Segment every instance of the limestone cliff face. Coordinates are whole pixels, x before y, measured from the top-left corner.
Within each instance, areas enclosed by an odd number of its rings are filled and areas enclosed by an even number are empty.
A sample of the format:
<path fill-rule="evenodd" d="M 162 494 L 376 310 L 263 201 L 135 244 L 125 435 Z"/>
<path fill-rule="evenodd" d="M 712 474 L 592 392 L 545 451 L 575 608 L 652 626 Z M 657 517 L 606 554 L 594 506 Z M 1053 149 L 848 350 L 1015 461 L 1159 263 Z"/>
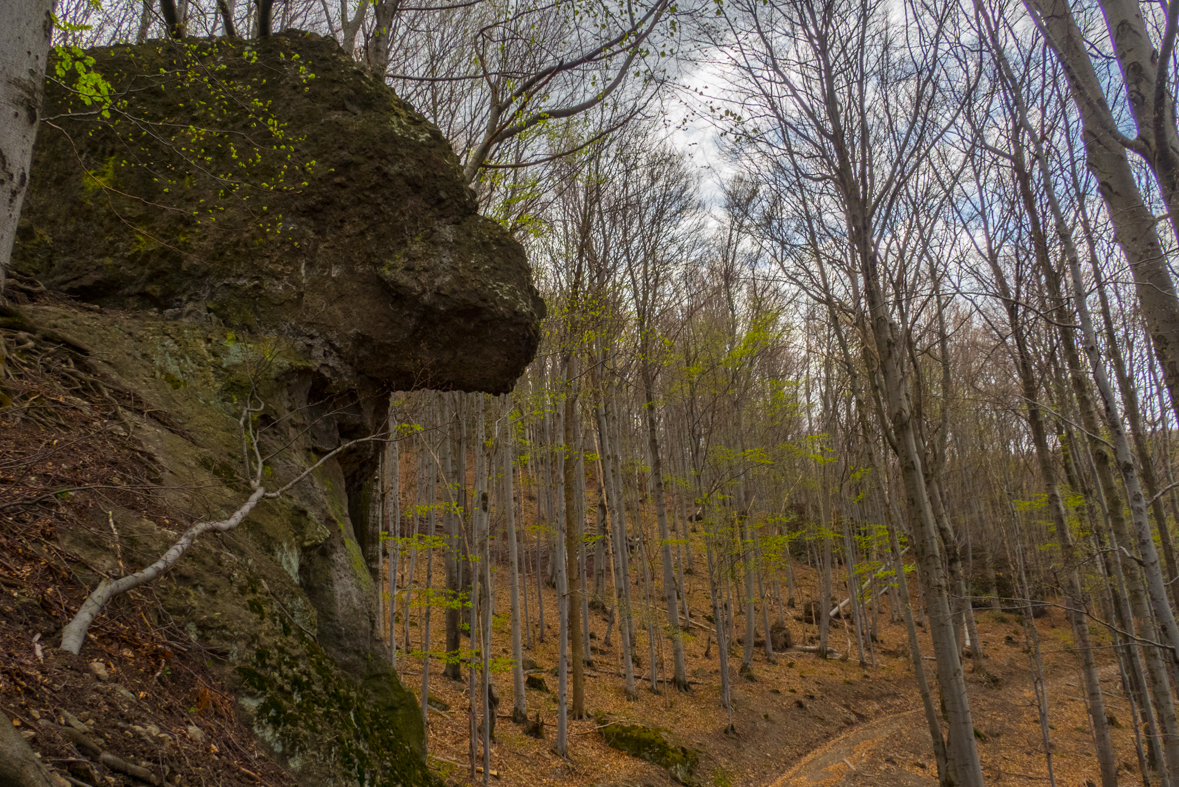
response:
<path fill-rule="evenodd" d="M 56 89 L 46 112 L 57 126 L 41 134 L 14 260 L 15 270 L 89 305 L 49 300 L 23 307 L 37 324 L 90 351 L 90 362 L 110 388 L 127 393 L 124 424 L 160 471 L 167 506 L 194 519 L 227 515 L 249 494 L 242 477 L 239 420 L 246 400 L 265 403 L 257 422 L 270 485 L 298 474 L 342 443 L 378 429 L 390 388 L 431 387 L 507 392 L 535 352 L 543 310 L 521 248 L 496 224 L 479 216 L 452 152 L 436 129 L 357 67 L 332 42 L 301 34 L 245 44 L 203 41 L 95 51 L 96 68 L 115 86 L 121 100 L 106 119 Z M 369 442 L 340 453 L 284 497 L 259 506 L 239 532 L 198 545 L 158 587 L 165 611 L 205 648 L 225 660 L 225 675 L 258 736 L 306 785 L 425 784 L 420 708 L 386 663 L 376 615 L 377 586 L 370 568 L 380 541 L 370 514 L 378 465 L 376 448 Z M 169 527 L 120 511 L 120 532 L 144 554 L 157 554 L 175 537 Z M 94 566 L 110 562 L 109 549 L 68 531 L 58 534 L 69 550 Z"/>

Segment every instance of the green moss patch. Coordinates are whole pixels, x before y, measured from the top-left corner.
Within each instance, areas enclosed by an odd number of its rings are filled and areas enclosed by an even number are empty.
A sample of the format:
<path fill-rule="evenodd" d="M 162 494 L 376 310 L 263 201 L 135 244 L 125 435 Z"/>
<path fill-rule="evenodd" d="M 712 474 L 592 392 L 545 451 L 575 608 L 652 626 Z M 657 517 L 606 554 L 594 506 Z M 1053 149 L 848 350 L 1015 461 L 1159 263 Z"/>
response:
<path fill-rule="evenodd" d="M 309 778 L 328 778 L 347 774 L 355 785 L 431 787 L 437 783 L 424 762 L 424 733 L 419 706 L 388 666 L 374 663 L 369 675 L 360 684 L 341 674 L 327 654 L 311 639 L 295 634 L 269 647 L 256 649 L 252 666 L 240 666 L 237 671 L 246 693 L 241 705 L 252 718 L 254 732 L 288 763 Z M 291 640 L 300 640 L 293 649 Z"/>
<path fill-rule="evenodd" d="M 675 744 L 667 731 L 640 725 L 630 725 L 611 723 L 600 727 L 601 734 L 608 745 L 623 752 L 663 768 L 677 781 L 685 785 L 696 785 L 695 772 L 699 763 L 699 754 L 695 750 Z"/>

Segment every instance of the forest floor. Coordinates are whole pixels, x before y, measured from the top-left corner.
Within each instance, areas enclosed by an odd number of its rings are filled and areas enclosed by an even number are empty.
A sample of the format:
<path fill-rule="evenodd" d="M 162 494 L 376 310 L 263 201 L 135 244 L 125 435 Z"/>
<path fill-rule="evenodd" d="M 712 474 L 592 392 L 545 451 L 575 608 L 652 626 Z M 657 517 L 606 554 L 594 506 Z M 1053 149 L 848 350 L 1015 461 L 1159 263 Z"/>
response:
<path fill-rule="evenodd" d="M 721 703 L 716 642 L 708 630 L 693 625 L 684 645 L 691 691 L 651 690 L 646 669 L 636 669 L 637 699 L 626 699 L 615 627 L 612 647 L 603 647 L 608 618 L 591 610 L 594 668 L 586 668 L 586 719 L 569 721 L 568 760 L 553 752 L 557 711 L 555 592 L 545 586 L 546 642 L 537 641 L 535 579 L 529 587 L 534 642 L 523 654 L 542 668 L 549 691 L 526 690 L 529 715 L 545 720 L 543 741 L 528 737 L 508 717 L 512 707 L 512 679 L 506 669 L 493 678 L 501 700 L 491 759 L 492 783 L 522 787 L 530 785 L 675 785 L 666 771 L 608 746 L 599 729 L 612 721 L 666 729 L 674 743 L 698 750 L 702 758 L 695 775 L 698 785 L 788 787 L 855 785 L 886 787 L 937 784 L 935 764 L 902 624 L 888 622 L 887 601 L 882 600 L 874 666 L 861 667 L 855 655 L 854 635 L 834 620 L 830 645 L 851 658 L 824 659 L 792 648 L 769 663 L 762 646 L 754 654 L 754 682 L 740 677 L 741 645 L 731 649 L 735 734 L 724 733 L 729 719 Z M 1019 616 L 988 610 L 975 611 L 987 659 L 981 671 L 966 659 L 967 679 L 977 739 L 987 785 L 1040 785 L 1049 781 L 1029 662 Z M 1051 607 L 1035 622 L 1040 635 L 1048 692 L 1054 776 L 1060 786 L 1099 782 L 1077 661 L 1071 650 L 1071 633 L 1060 609 Z M 429 746 L 432 766 L 452 785 L 482 782 L 481 768 L 472 782 L 468 768 L 468 685 L 443 677 L 441 664 L 431 661 L 430 698 L 447 711 L 430 709 Z M 1138 772 L 1130 720 L 1110 651 L 1100 651 L 1122 777 Z M 802 624 L 802 601 L 812 596 L 816 577 L 808 568 L 795 568 L 799 607 L 784 610 L 796 643 L 816 641 L 816 626 Z M 507 581 L 500 579 L 497 594 L 494 657 L 509 658 Z M 703 624 L 709 595 L 701 577 L 687 578 L 693 620 Z M 398 666 L 408 686 L 420 692 L 421 658 L 403 656 Z M 436 610 L 431 624 L 433 648 L 442 650 L 442 616 Z M 418 650 L 418 611 L 412 611 L 409 628 L 412 647 Z M 646 667 L 648 644 L 640 624 L 637 649 Z M 933 653 L 927 633 L 921 630 L 923 654 Z M 934 662 L 926 655 L 926 674 L 934 680 Z M 635 584 L 633 598 L 642 599 L 642 586 Z M 670 669 L 669 645 L 665 643 L 663 657 Z M 443 575 L 439 560 L 433 576 Z"/>
<path fill-rule="evenodd" d="M 922 759 L 932 745 L 920 708 L 883 717 L 856 727 L 811 753 L 772 783 L 770 787 L 844 787 L 878 785 L 902 787 L 937 784 Z M 984 733 L 978 738 L 988 785 L 1029 784 L 1049 781 L 1033 693 L 1021 691 L 1018 685 L 1013 692 L 972 692 L 972 709 L 976 723 L 988 724 L 991 734 Z M 1089 781 L 1097 783 L 1084 702 L 1075 676 L 1066 672 L 1047 682 L 1052 712 L 1053 771 L 1060 784 L 1082 785 Z M 1064 717 L 1077 726 L 1063 734 L 1054 730 Z M 1103 669 L 1102 679 L 1116 678 L 1116 664 Z M 1122 737 L 1122 754 L 1130 754 L 1131 740 L 1115 733 L 1115 738 Z M 1126 761 L 1119 770 L 1124 774 L 1134 773 L 1138 768 Z M 1028 675 L 1014 671 L 1015 682 Z"/>
<path fill-rule="evenodd" d="M 60 652 L 49 641 L 89 590 L 56 540 L 55 529 L 65 519 L 101 534 L 109 525 L 103 512 L 116 504 L 147 516 L 171 516 L 151 493 L 154 473 L 121 428 L 114 403 L 78 400 L 63 380 L 31 373 L 6 386 L 33 405 L 0 409 L 0 710 L 16 723 L 46 762 L 89 783 L 136 784 L 136 780 L 107 767 L 93 774 L 75 753 L 78 732 L 119 758 L 162 774 L 178 785 L 287 785 L 294 781 L 261 751 L 204 653 L 183 633 L 184 621 L 162 620 L 150 587 L 134 594 L 96 622 L 82 660 Z M 506 717 L 513 705 L 510 672 L 496 673 L 501 715 L 490 761 L 501 785 L 671 785 L 667 772 L 607 746 L 599 728 L 617 720 L 664 728 L 676 742 L 701 752 L 696 778 L 701 785 L 878 785 L 882 787 L 934 784 L 936 772 L 902 625 L 889 623 L 886 602 L 880 612 L 875 666 L 860 667 L 843 621 L 836 621 L 831 646 L 852 658 L 827 660 L 791 649 L 769 664 L 761 647 L 754 655 L 754 682 L 738 676 L 740 645 L 733 648 L 734 734 L 724 734 L 729 718 L 721 705 L 717 645 L 705 623 L 709 597 L 701 559 L 686 583 L 693 622 L 685 643 L 690 692 L 652 692 L 644 679 L 650 658 L 643 624 L 639 624 L 638 698 L 627 700 L 620 671 L 617 626 L 611 646 L 605 646 L 606 619 L 591 611 L 595 666 L 586 673 L 586 705 L 591 718 L 569 722 L 569 760 L 553 753 L 556 718 L 556 594 L 545 586 L 546 641 L 538 642 L 535 575 L 529 574 L 533 642 L 524 655 L 537 662 L 550 691 L 528 691 L 528 708 L 544 720 L 544 739 L 529 738 Z M 979 627 L 988 658 L 985 672 L 967 670 L 975 725 L 988 785 L 1046 784 L 1047 771 L 1022 630 L 1015 616 L 980 610 Z M 1070 633 L 1059 609 L 1051 608 L 1037 623 L 1045 653 L 1056 783 L 1076 786 L 1098 778 Z M 430 665 L 430 695 L 450 708 L 429 712 L 429 754 L 435 770 L 451 784 L 467 784 L 468 717 L 466 685 L 444 678 L 436 659 Z M 1137 770 L 1131 724 L 1109 650 L 1102 649 L 1103 670 L 1118 756 L 1128 784 Z M 813 571 L 796 568 L 798 607 L 784 610 L 796 642 L 813 642 L 816 627 L 802 625 L 798 613 L 816 588 Z M 509 657 L 507 571 L 498 563 L 494 657 Z M 416 694 L 420 689 L 422 659 L 403 655 L 399 664 L 405 683 Z M 443 613 L 434 610 L 432 649 L 443 648 Z M 412 648 L 420 648 L 420 609 L 414 608 L 409 623 Z M 424 582 L 424 562 L 419 560 L 417 583 Z M 642 600 L 642 585 L 635 583 L 632 597 Z M 89 491 L 61 496 L 62 487 Z M 663 661 L 671 660 L 664 640 Z"/>

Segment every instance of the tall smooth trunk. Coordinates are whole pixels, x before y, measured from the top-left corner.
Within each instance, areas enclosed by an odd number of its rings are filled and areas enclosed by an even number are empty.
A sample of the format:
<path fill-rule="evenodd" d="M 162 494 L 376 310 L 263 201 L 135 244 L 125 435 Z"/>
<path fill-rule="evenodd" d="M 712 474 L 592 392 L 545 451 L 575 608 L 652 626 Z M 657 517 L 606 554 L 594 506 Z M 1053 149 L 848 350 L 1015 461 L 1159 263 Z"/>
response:
<path fill-rule="evenodd" d="M 53 27 L 53 0 L 6 0 L 0 7 L 0 117 L 4 118 L 0 125 L 0 302 L 3 298 L 6 273 L 9 267 L 22 207 L 30 179 L 34 143 L 39 128 L 48 56 Z"/>
<path fill-rule="evenodd" d="M 582 599 L 579 564 L 582 522 L 578 521 L 578 505 L 576 489 L 577 456 L 580 452 L 580 431 L 577 427 L 577 358 L 567 354 L 564 360 L 566 387 L 563 418 L 562 487 L 564 498 L 563 540 L 567 589 L 567 607 L 570 657 L 572 661 L 572 715 L 575 720 L 585 716 L 584 697 L 584 649 L 582 619 Z"/>
<path fill-rule="evenodd" d="M 389 607 L 388 624 L 390 661 L 395 669 L 397 665 L 397 603 L 401 550 L 400 461 L 400 447 L 397 422 L 391 408 L 389 420 L 390 428 L 390 442 L 386 457 L 385 476 L 387 480 L 386 505 L 388 568 Z"/>
<path fill-rule="evenodd" d="M 673 649 L 674 674 L 672 680 L 674 687 L 681 691 L 688 690 L 682 631 L 679 620 L 679 605 L 674 572 L 671 541 L 668 524 L 666 497 L 663 476 L 662 462 L 655 411 L 655 397 L 653 376 L 649 365 L 645 365 L 641 373 L 644 392 L 644 418 L 646 425 L 648 446 L 651 462 L 651 485 L 659 534 L 665 602 L 669 628 Z"/>
<path fill-rule="evenodd" d="M 513 690 L 513 722 L 524 723 L 527 715 L 527 704 L 523 666 L 521 627 L 520 573 L 513 487 L 513 473 L 515 426 L 512 422 L 512 413 L 505 397 L 503 452 L 503 478 L 504 496 L 503 507 L 505 512 L 510 572 L 510 601 Z"/>
<path fill-rule="evenodd" d="M 563 757 L 567 756 L 568 718 L 568 694 L 570 647 L 569 585 L 566 560 L 556 560 L 556 574 L 559 630 L 558 636 L 558 723 L 555 749 L 557 754 Z M 565 554 L 566 528 L 560 526 L 556 528 L 557 555 Z M 565 481 L 564 474 L 565 462 L 557 462 L 557 481 L 563 487 Z M 558 411 L 557 419 L 559 428 L 563 415 Z"/>
<path fill-rule="evenodd" d="M 633 661 L 633 649 L 631 613 L 629 590 L 630 586 L 626 536 L 625 509 L 620 486 L 621 482 L 614 442 L 609 425 L 610 420 L 606 406 L 607 400 L 606 392 L 602 391 L 596 408 L 599 434 L 599 444 L 603 459 L 603 478 L 611 535 L 611 553 L 614 564 L 614 579 L 621 646 L 621 656 L 627 697 L 633 699 L 636 695 Z"/>
<path fill-rule="evenodd" d="M 1089 170 L 1096 182 L 1114 228 L 1116 241 L 1122 249 L 1134 279 L 1137 296 L 1149 330 L 1174 412 L 1179 416 L 1179 301 L 1156 228 L 1156 219 L 1145 203 L 1104 95 L 1103 84 L 1090 58 L 1087 42 L 1077 26 L 1066 0 L 1025 0 L 1025 4 L 1032 14 L 1063 68 L 1082 121 L 1082 136 Z"/>

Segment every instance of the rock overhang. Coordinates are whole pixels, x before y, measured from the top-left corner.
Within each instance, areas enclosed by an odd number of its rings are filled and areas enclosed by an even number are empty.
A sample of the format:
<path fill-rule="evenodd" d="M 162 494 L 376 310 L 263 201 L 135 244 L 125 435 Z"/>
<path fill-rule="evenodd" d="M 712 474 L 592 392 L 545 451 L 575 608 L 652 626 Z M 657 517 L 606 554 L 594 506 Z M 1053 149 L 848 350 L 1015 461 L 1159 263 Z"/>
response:
<path fill-rule="evenodd" d="M 497 223 L 480 215 L 453 151 L 440 132 L 329 40 L 307 33 L 287 33 L 262 41 L 195 40 L 94 49 L 94 70 L 110 82 L 118 101 L 106 119 L 65 88 L 50 85 L 46 113 L 57 120 L 39 136 L 31 186 L 14 255 L 14 267 L 59 291 L 105 306 L 154 309 L 191 318 L 218 320 L 232 328 L 287 338 L 337 385 L 401 389 L 432 388 L 505 393 L 535 355 L 545 310 L 521 246 Z"/>

